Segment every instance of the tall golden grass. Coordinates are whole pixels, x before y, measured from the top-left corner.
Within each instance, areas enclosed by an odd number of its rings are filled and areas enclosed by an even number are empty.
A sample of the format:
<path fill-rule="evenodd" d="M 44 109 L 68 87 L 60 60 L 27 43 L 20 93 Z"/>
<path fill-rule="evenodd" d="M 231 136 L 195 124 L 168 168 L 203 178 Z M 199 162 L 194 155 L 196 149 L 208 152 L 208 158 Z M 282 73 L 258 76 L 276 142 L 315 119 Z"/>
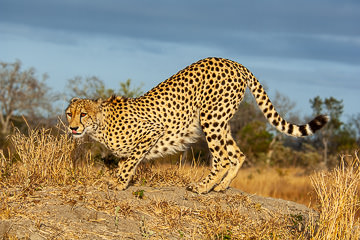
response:
<path fill-rule="evenodd" d="M 342 157 L 340 166 L 334 170 L 316 173 L 309 178 L 303 171 L 295 168 L 281 169 L 268 168 L 260 169 L 253 168 L 241 170 L 238 176 L 231 185 L 245 191 L 262 195 L 283 198 L 304 203 L 309 202 L 304 197 L 313 198 L 313 202 L 318 202 L 318 208 L 320 215 L 318 221 L 314 218 L 309 224 L 309 234 L 303 238 L 318 239 L 360 239 L 359 220 L 355 217 L 359 207 L 358 196 L 358 189 L 360 181 L 359 158 L 356 153 L 348 163 Z M 13 152 L 6 156 L 0 151 L 0 189 L 6 186 L 17 186 L 27 189 L 50 185 L 93 184 L 102 182 L 104 178 L 112 178 L 111 170 L 107 176 L 103 166 L 99 168 L 95 163 L 90 151 L 77 146 L 73 139 L 63 132 L 61 126 L 57 130 L 43 129 L 30 129 L 26 135 L 16 130 L 9 138 L 13 146 Z M 135 180 L 136 184 L 159 185 L 175 185 L 184 186 L 199 179 L 207 174 L 208 167 L 198 165 L 195 159 L 190 165 L 166 166 L 146 165 L 140 168 Z M 80 155 L 83 161 L 78 161 Z"/>
<path fill-rule="evenodd" d="M 341 162 L 340 166 L 329 172 L 321 172 L 314 174 L 311 178 L 312 183 L 317 194 L 319 203 L 320 217 L 317 222 L 313 221 L 310 226 L 311 231 L 313 234 L 313 239 L 342 239 L 347 240 L 356 239 L 360 239 L 360 220 L 356 216 L 359 209 L 359 195 L 360 171 L 360 161 L 356 152 L 348 161 L 345 161 L 345 156 L 341 156 Z"/>
<path fill-rule="evenodd" d="M 306 170 L 299 168 L 280 168 L 268 167 L 260 168 L 252 167 L 254 168 L 242 169 L 241 168 L 237 176 L 231 184 L 231 187 L 237 188 L 249 193 L 270 197 L 279 198 L 294 201 L 302 204 L 309 205 L 315 198 L 315 192 L 311 184 L 310 178 Z"/>
<path fill-rule="evenodd" d="M 53 129 L 29 129 L 27 134 L 22 133 L 16 129 L 9 139 L 13 147 L 13 152 L 8 153 L 9 157 L 5 157 L 4 152 L 0 153 L 0 164 L 1 168 L 0 183 L 6 183 L 14 185 L 20 185 L 25 188 L 34 188 L 43 185 L 61 185 L 68 184 L 75 181 L 83 181 L 93 179 L 98 169 L 94 169 L 94 163 L 90 151 L 86 150 L 82 153 L 84 161 L 77 161 L 74 157 L 77 152 L 75 141 L 67 134 L 63 134 L 63 129 L 60 125 Z"/>

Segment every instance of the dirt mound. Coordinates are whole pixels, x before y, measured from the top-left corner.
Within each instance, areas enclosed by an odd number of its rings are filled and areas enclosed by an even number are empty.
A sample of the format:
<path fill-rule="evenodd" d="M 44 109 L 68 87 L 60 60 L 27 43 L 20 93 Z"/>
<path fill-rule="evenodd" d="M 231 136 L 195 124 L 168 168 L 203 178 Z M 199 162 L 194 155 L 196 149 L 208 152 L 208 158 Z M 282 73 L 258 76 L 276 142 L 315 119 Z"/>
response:
<path fill-rule="evenodd" d="M 230 189 L 220 193 L 212 192 L 206 195 L 200 195 L 186 191 L 184 187 L 157 187 L 133 186 L 124 191 L 117 191 L 91 186 L 71 186 L 67 187 L 47 188 L 26 192 L 15 189 L 7 189 L 4 193 L 3 212 L 0 216 L 0 239 L 129 239 L 259 239 L 274 236 L 290 239 L 300 236 L 305 222 L 312 210 L 302 205 L 288 201 L 251 195 L 235 189 Z"/>

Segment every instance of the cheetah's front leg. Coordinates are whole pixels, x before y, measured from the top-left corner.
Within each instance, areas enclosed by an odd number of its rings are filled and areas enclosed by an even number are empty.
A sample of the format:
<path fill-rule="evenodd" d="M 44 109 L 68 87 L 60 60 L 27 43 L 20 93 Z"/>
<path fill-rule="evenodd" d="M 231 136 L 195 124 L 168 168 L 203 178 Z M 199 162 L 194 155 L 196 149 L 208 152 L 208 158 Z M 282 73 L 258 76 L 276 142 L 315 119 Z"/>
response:
<path fill-rule="evenodd" d="M 119 190 L 123 190 L 127 188 L 130 181 L 135 173 L 136 168 L 141 161 L 145 158 L 148 153 L 161 137 L 163 134 L 163 130 L 160 128 L 156 128 L 153 126 L 147 131 L 145 131 L 143 135 L 139 141 L 134 147 L 129 157 L 125 160 L 119 163 L 119 169 L 117 174 L 118 180 L 118 184 L 116 188 Z"/>

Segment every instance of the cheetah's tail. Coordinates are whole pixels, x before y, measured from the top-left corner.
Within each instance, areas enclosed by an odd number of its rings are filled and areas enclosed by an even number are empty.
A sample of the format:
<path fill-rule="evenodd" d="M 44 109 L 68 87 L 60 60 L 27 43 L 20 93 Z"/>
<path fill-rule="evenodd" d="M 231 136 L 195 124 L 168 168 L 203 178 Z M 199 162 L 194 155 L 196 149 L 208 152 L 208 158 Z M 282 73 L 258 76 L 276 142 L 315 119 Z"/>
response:
<path fill-rule="evenodd" d="M 302 137 L 309 136 L 313 134 L 320 129 L 329 121 L 329 117 L 324 115 L 320 115 L 316 117 L 305 125 L 298 125 L 289 123 L 280 116 L 274 107 L 265 91 L 262 86 L 253 74 L 249 70 L 242 66 L 244 71 L 248 76 L 248 80 L 247 84 L 255 98 L 258 105 L 262 112 L 269 122 L 281 132 L 294 137 Z"/>

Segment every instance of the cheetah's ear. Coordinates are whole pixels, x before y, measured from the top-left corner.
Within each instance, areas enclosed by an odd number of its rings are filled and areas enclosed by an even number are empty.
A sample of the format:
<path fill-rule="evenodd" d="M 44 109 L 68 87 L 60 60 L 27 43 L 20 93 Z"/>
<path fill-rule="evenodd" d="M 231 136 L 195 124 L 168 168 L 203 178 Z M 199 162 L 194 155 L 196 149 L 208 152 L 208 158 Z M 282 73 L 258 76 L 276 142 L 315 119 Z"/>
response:
<path fill-rule="evenodd" d="M 70 103 L 73 103 L 81 99 L 79 98 L 74 97 L 74 99 L 73 97 L 70 101 Z"/>

